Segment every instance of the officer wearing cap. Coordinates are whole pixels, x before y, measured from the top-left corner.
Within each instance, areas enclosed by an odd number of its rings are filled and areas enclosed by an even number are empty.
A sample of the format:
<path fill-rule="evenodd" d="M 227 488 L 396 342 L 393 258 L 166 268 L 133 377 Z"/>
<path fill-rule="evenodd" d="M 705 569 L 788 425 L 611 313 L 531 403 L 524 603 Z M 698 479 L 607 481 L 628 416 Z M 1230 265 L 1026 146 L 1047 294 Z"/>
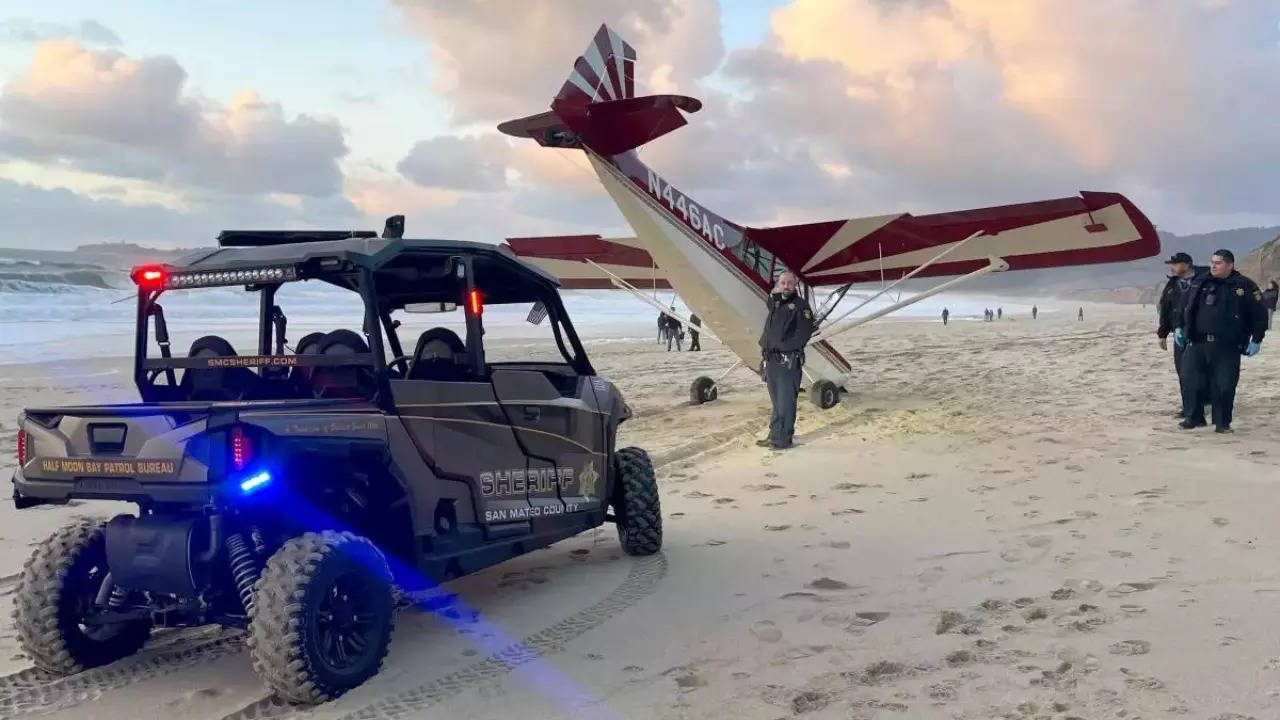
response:
<path fill-rule="evenodd" d="M 1181 399 L 1180 408 L 1176 416 L 1184 420 L 1188 414 L 1188 397 L 1186 384 L 1181 381 L 1182 375 L 1183 358 L 1186 344 L 1182 329 L 1183 302 L 1195 276 L 1207 271 L 1207 268 L 1193 266 L 1193 260 L 1187 252 L 1177 252 L 1165 261 L 1171 272 L 1157 303 L 1158 315 L 1158 327 L 1157 332 L 1160 350 L 1168 350 L 1168 337 L 1171 333 L 1175 334 L 1173 355 L 1175 374 L 1179 381 Z"/>
<path fill-rule="evenodd" d="M 769 312 L 759 342 L 762 352 L 765 376 L 772 406 L 769 437 L 756 444 L 779 450 L 791 447 L 793 438 L 797 396 L 801 385 L 804 350 L 815 327 L 812 311 L 806 299 L 796 293 L 797 281 L 795 275 L 788 271 L 779 276 L 777 286 L 768 301 Z"/>
<path fill-rule="evenodd" d="M 1212 417 L 1217 433 L 1231 432 L 1232 413 L 1241 357 L 1257 355 L 1266 332 L 1266 313 L 1259 288 L 1254 282 L 1234 269 L 1234 254 L 1221 248 L 1213 254 L 1209 271 L 1194 278 L 1184 302 L 1183 317 L 1184 339 L 1188 343 L 1183 360 L 1183 369 L 1191 400 L 1187 417 L 1179 424 L 1184 430 L 1206 425 L 1202 403 L 1207 399 L 1212 405 Z"/>

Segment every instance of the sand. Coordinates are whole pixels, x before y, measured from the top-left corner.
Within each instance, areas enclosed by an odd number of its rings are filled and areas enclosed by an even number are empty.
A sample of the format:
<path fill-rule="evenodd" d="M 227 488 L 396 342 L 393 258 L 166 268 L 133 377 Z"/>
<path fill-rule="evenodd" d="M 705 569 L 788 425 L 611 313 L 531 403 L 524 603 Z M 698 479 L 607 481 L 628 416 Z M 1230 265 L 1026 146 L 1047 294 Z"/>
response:
<path fill-rule="evenodd" d="M 999 322 L 873 323 L 840 343 L 856 368 L 850 396 L 826 413 L 802 403 L 796 448 L 780 454 L 754 447 L 768 414 L 764 385 L 743 370 L 730 374 L 716 403 L 689 407 L 688 381 L 731 362 L 709 342 L 704 353 L 666 353 L 651 341 L 590 344 L 598 370 L 618 383 L 638 414 L 621 429 L 622 443 L 646 447 L 658 466 L 666 531 L 664 552 L 645 560 L 622 556 L 610 525 L 450 584 L 437 608 L 400 611 L 390 656 L 381 675 L 337 701 L 302 713 L 266 700 L 236 633 L 204 630 L 161 633 L 140 656 L 60 681 L 26 670 L 7 617 L 15 577 L 32 544 L 76 515 L 111 515 L 119 506 L 97 503 L 24 511 L 0 510 L 0 716 L 169 718 L 181 717 L 755 718 L 1270 718 L 1280 698 L 1280 574 L 1273 559 L 1280 529 L 1273 520 L 1280 446 L 1273 438 L 1280 392 L 1280 356 L 1265 342 L 1262 356 L 1244 361 L 1233 435 L 1178 430 L 1171 358 L 1156 347 L 1151 308 L 1090 306 L 1084 323 L 1065 312 Z M 127 359 L 100 359 L 89 362 L 0 366 L 0 442 L 13 447 L 13 415 L 20 406 L 129 398 Z"/>

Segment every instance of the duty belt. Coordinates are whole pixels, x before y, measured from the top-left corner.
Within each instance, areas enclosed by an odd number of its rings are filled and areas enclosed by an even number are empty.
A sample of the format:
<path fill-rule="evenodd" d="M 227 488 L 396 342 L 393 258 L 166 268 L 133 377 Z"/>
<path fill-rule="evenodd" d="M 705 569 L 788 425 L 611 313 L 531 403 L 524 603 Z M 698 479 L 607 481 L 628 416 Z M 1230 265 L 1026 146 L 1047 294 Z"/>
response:
<path fill-rule="evenodd" d="M 1213 334 L 1204 334 L 1202 335 L 1195 336 L 1192 338 L 1192 342 L 1217 342 L 1217 337 Z"/>

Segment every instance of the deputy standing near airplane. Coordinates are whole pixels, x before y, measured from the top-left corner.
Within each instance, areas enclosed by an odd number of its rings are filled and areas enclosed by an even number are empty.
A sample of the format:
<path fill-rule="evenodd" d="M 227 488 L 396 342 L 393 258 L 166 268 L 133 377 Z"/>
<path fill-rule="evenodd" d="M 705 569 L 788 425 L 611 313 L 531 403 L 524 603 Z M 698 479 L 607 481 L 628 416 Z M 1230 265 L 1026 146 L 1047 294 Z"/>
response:
<path fill-rule="evenodd" d="M 1183 359 L 1183 369 L 1189 389 L 1193 395 L 1188 417 L 1180 423 L 1180 428 L 1189 429 L 1206 425 L 1203 407 L 1205 398 L 1212 403 L 1212 417 L 1217 433 L 1230 433 L 1235 392 L 1239 377 L 1240 357 L 1257 355 L 1266 332 L 1266 313 L 1259 288 L 1254 282 L 1234 269 L 1234 255 L 1228 250 L 1220 249 L 1212 256 L 1209 273 L 1197 276 L 1193 281 L 1185 302 L 1183 325 L 1185 338 L 1175 338 L 1189 343 Z"/>
<path fill-rule="evenodd" d="M 768 302 L 769 312 L 760 340 L 766 380 L 772 406 L 769 437 L 756 443 L 761 446 L 769 446 L 778 451 L 792 446 L 798 394 L 801 386 L 804 350 L 815 328 L 813 314 L 806 299 L 796 293 L 797 278 L 790 272 L 784 272 L 778 278 L 777 285 Z"/>

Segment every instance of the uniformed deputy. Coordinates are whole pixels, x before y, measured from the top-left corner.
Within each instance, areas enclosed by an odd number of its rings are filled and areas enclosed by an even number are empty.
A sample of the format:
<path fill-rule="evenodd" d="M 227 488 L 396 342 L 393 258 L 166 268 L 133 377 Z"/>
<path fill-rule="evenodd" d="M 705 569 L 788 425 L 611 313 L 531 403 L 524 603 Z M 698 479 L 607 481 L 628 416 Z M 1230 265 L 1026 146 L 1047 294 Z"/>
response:
<path fill-rule="evenodd" d="M 1188 342 L 1183 361 L 1183 370 L 1192 398 L 1188 416 L 1179 426 L 1188 429 L 1206 425 L 1202 403 L 1207 399 L 1212 405 L 1212 417 L 1217 433 L 1231 432 L 1232 413 L 1241 357 L 1257 355 L 1266 332 L 1266 313 L 1258 285 L 1234 269 L 1234 254 L 1222 248 L 1212 255 L 1209 273 L 1199 275 L 1193 280 L 1184 304 L 1183 333 L 1175 335 L 1175 343 Z"/>
<path fill-rule="evenodd" d="M 756 443 L 779 450 L 792 446 L 797 398 L 801 385 L 804 350 L 815 327 L 812 311 L 806 299 L 796 293 L 796 276 L 789 271 L 779 275 L 777 285 L 769 300 L 769 312 L 760 340 L 765 376 L 772 406 L 769 437 Z"/>
<path fill-rule="evenodd" d="M 1157 332 L 1160 350 L 1168 350 L 1168 336 L 1182 327 L 1183 304 L 1195 276 L 1207 272 L 1207 268 L 1193 266 L 1193 259 L 1188 253 L 1179 252 L 1172 255 L 1165 263 L 1169 265 L 1171 273 L 1158 301 L 1158 327 Z M 1188 415 L 1189 400 L 1187 384 L 1182 381 L 1182 372 L 1185 342 L 1179 342 L 1180 335 L 1175 337 L 1173 356 L 1176 377 L 1179 381 L 1180 395 L 1180 407 L 1175 416 L 1184 420 Z"/>

